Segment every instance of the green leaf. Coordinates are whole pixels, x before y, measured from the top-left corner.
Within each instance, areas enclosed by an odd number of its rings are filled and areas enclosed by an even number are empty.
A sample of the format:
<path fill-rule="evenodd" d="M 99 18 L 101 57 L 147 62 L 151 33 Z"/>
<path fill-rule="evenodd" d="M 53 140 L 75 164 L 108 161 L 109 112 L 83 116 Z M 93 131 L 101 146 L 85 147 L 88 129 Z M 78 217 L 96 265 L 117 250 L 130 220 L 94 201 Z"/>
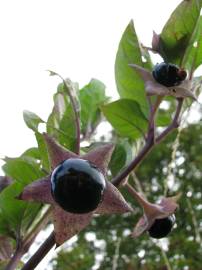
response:
<path fill-rule="evenodd" d="M 28 127 L 34 131 L 38 131 L 38 127 L 40 123 L 44 123 L 44 121 L 38 116 L 34 113 L 26 110 L 23 113 L 23 117 L 25 122 Z"/>
<path fill-rule="evenodd" d="M 35 180 L 44 176 L 44 173 L 41 172 L 39 164 L 38 164 L 32 161 L 34 160 L 29 159 L 25 159 L 21 157 L 19 158 L 5 158 L 6 163 L 2 167 L 6 175 L 11 177 L 12 179 L 17 181 L 23 185 L 24 186 L 30 183 Z"/>
<path fill-rule="evenodd" d="M 65 88 L 63 83 L 61 83 L 58 87 L 57 93 L 54 96 L 54 106 L 52 112 L 49 117 L 47 123 L 47 131 L 51 136 L 55 137 L 58 142 L 65 147 L 72 151 L 74 151 L 76 146 L 76 127 L 74 111 L 73 112 L 72 106 L 70 102 L 68 94 Z"/>
<path fill-rule="evenodd" d="M 40 153 L 38 148 L 34 147 L 32 148 L 30 148 L 25 151 L 21 156 L 22 157 L 30 157 L 34 159 L 39 160 L 40 158 Z"/>
<path fill-rule="evenodd" d="M 124 167 L 132 160 L 132 151 L 131 144 L 125 139 L 117 143 L 112 155 L 109 165 L 110 171 L 111 169 L 112 176 L 114 176 Z"/>
<path fill-rule="evenodd" d="M 40 209 L 41 205 L 39 204 L 29 203 L 15 199 L 20 193 L 22 191 L 23 187 L 37 179 L 42 178 L 45 173 L 41 172 L 39 164 L 32 159 L 24 155 L 18 158 L 5 158 L 6 163 L 2 167 L 6 175 L 10 176 L 15 182 L 11 185 L 3 190 L 0 194 L 0 211 L 7 222 L 11 231 L 14 229 L 14 232 L 17 233 L 20 229 L 24 234 L 30 225 Z M 0 231 L 1 229 L 1 223 L 0 225 Z"/>
<path fill-rule="evenodd" d="M 202 5 L 202 0 L 183 0 L 178 6 L 171 15 L 169 19 L 165 25 L 160 36 L 160 42 L 159 46 L 161 55 L 163 56 L 164 60 L 170 62 L 175 63 L 181 66 L 183 62 L 183 58 L 186 53 L 186 51 L 189 46 L 193 46 L 194 45 L 189 43 L 192 41 L 193 37 L 198 26 L 201 7 Z"/>
<path fill-rule="evenodd" d="M 125 30 L 121 39 L 117 53 L 116 57 L 115 66 L 115 75 L 116 83 L 119 94 L 121 98 L 125 98 L 132 99 L 139 103 L 141 109 L 146 116 L 148 113 L 148 106 L 145 92 L 144 87 L 144 83 L 139 74 L 134 71 L 129 65 L 133 63 L 148 69 L 151 69 L 152 67 L 151 61 L 148 53 L 143 49 L 138 40 L 135 30 L 134 25 L 132 20 Z"/>
<path fill-rule="evenodd" d="M 202 63 L 202 16 L 200 16 L 196 27 L 189 44 L 186 50 L 184 57 L 183 56 L 182 66 L 193 73 Z"/>
<path fill-rule="evenodd" d="M 41 206 L 39 204 L 33 203 L 29 203 L 15 199 L 19 195 L 23 188 L 23 186 L 21 183 L 15 182 L 0 193 L 0 216 L 2 216 L 4 220 L 4 224 L 0 222 L 0 232 L 6 233 L 10 236 L 13 232 L 15 236 L 19 236 L 19 233 L 24 235 L 25 234 L 27 230 L 29 225 L 33 222 L 33 220 L 36 216 Z M 7 225 L 5 229 L 5 224 Z"/>
<path fill-rule="evenodd" d="M 139 105 L 136 101 L 127 99 L 121 99 L 114 102 L 108 104 L 104 106 L 102 106 L 102 110 L 105 116 L 117 132 L 120 135 L 134 140 L 142 136 L 146 133 L 147 127 L 148 122 L 141 110 Z"/>
<path fill-rule="evenodd" d="M 93 78 L 90 82 L 79 91 L 79 98 L 81 106 L 81 121 L 82 125 L 81 129 L 84 136 L 94 130 L 98 123 L 100 122 L 101 118 L 101 114 L 99 106 L 103 104 L 106 100 L 105 91 L 105 86 L 101 81 L 94 79 Z"/>
<path fill-rule="evenodd" d="M 50 165 L 48 153 L 46 143 L 42 134 L 38 132 L 36 132 L 35 135 L 38 145 L 38 149 L 40 157 L 41 163 L 43 167 L 43 169 L 45 169 L 48 173 L 50 170 Z"/>
<path fill-rule="evenodd" d="M 161 127 L 168 126 L 171 122 L 172 121 L 171 118 L 171 112 L 166 110 L 160 109 L 159 108 L 156 119 L 156 124 L 159 128 L 159 126 Z"/>

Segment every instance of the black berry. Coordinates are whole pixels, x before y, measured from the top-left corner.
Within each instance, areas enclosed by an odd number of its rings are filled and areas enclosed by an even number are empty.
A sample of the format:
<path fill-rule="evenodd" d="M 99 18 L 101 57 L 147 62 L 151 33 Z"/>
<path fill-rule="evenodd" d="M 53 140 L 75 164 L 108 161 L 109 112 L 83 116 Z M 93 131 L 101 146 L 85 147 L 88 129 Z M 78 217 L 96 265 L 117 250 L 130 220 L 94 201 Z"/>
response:
<path fill-rule="evenodd" d="M 157 64 L 154 68 L 153 73 L 152 71 L 153 76 L 157 82 L 167 87 L 177 86 L 178 85 L 186 78 L 187 74 L 185 70 L 181 69 L 177 66 L 173 64 L 162 62 L 164 63 Z"/>
<path fill-rule="evenodd" d="M 170 233 L 175 222 L 175 216 L 173 215 L 170 216 L 165 218 L 160 219 L 156 219 L 154 223 L 150 228 L 148 231 L 150 236 L 154 238 L 160 239 L 161 238 L 165 237 Z"/>
<path fill-rule="evenodd" d="M 100 202 L 101 202 L 103 193 L 105 188 L 105 181 L 104 176 L 95 165 L 90 162 L 86 160 L 80 159 L 71 158 L 66 160 L 56 167 L 52 174 L 51 179 L 51 189 L 52 195 L 55 201 L 65 210 L 72 213 L 87 213 L 96 209 Z"/>

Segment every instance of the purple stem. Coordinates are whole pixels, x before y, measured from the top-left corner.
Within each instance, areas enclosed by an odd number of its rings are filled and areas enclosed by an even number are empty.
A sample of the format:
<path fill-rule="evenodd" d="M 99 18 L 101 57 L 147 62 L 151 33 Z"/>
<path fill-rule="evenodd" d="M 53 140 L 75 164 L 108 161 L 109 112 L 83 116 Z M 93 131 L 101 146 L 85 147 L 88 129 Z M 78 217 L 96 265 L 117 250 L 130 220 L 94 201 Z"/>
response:
<path fill-rule="evenodd" d="M 21 258 L 24 254 L 26 252 L 23 250 L 17 249 L 13 255 L 11 259 L 7 265 L 4 270 L 13 270 L 17 269 L 18 264 Z"/>
<path fill-rule="evenodd" d="M 21 270 L 30 270 L 35 269 L 35 268 L 41 261 L 55 244 L 55 236 L 53 231 L 45 241 L 35 253 L 22 268 Z"/>

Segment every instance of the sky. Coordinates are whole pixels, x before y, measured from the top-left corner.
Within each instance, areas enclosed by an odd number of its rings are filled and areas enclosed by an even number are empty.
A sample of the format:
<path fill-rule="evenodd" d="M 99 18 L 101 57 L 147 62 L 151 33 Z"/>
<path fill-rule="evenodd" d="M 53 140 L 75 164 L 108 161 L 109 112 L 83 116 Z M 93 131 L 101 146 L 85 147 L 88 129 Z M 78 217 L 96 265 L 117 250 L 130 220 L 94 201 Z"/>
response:
<path fill-rule="evenodd" d="M 52 97 L 60 80 L 49 76 L 47 70 L 52 70 L 60 74 L 64 77 L 78 82 L 81 87 L 88 83 L 92 77 L 103 81 L 107 87 L 107 94 L 111 96 L 115 95 L 116 89 L 114 75 L 114 65 L 116 53 L 121 36 L 129 21 L 133 19 L 139 37 L 144 45 L 151 46 L 152 30 L 159 33 L 173 10 L 180 2 L 180 0 L 123 0 L 84 0 L 8 0 L 0 2 L 0 31 L 1 35 L 0 50 L 0 121 L 1 125 L 0 142 L 0 159 L 5 156 L 13 157 L 18 156 L 25 150 L 36 145 L 33 132 L 25 126 L 22 115 L 23 110 L 30 110 L 39 115 L 42 119 L 46 120 L 51 110 L 53 104 Z M 44 269 L 44 263 L 36 269 Z"/>

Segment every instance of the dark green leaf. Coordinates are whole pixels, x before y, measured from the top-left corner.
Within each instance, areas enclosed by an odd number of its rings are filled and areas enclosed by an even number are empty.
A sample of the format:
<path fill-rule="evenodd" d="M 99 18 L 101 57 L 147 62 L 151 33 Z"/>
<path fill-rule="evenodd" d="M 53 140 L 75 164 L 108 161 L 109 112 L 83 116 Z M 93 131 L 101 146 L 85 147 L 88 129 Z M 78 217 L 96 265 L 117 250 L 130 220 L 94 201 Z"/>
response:
<path fill-rule="evenodd" d="M 139 42 L 134 28 L 133 21 L 131 21 L 125 30 L 121 39 L 117 53 L 116 57 L 115 68 L 115 75 L 117 87 L 120 97 L 132 99 L 139 103 L 143 112 L 147 115 L 148 110 L 148 106 L 145 93 L 143 80 L 140 77 L 129 65 L 133 63 L 146 68 L 151 69 L 152 65 L 149 55 L 142 47 Z"/>
<path fill-rule="evenodd" d="M 105 116 L 114 128 L 121 136 L 133 139 L 136 139 L 144 135 L 147 129 L 147 125 L 148 121 L 147 120 L 143 114 L 138 103 L 136 101 L 127 99 L 120 99 L 120 100 L 110 103 L 104 106 L 102 106 L 102 110 Z"/>
<path fill-rule="evenodd" d="M 26 111 L 23 112 L 23 117 L 25 122 L 28 127 L 34 131 L 38 131 L 38 127 L 40 123 L 44 123 L 44 121 L 38 116 L 34 113 L 26 110 Z"/>
<path fill-rule="evenodd" d="M 190 42 L 194 40 L 192 40 L 196 30 L 198 26 L 201 7 L 202 5 L 202 0 L 183 0 L 180 4 L 174 11 L 171 15 L 169 19 L 164 27 L 160 36 L 160 43 L 159 45 L 160 51 L 165 61 L 166 61 L 182 65 L 184 56 L 188 47 L 193 46 L 193 42 L 191 45 Z"/>
<path fill-rule="evenodd" d="M 3 218 L 4 222 L 5 223 L 0 223 L 0 232 L 7 233 L 8 233 L 9 236 L 12 232 L 14 235 L 25 234 L 28 228 L 28 225 L 32 222 L 34 218 L 37 214 L 40 208 L 40 205 L 35 203 L 29 203 L 15 199 L 19 195 L 23 188 L 22 184 L 18 182 L 15 182 L 0 193 L 0 212 Z"/>
<path fill-rule="evenodd" d="M 94 79 L 93 78 L 90 82 L 79 91 L 79 98 L 81 106 L 81 114 L 82 132 L 84 136 L 94 130 L 96 126 L 99 122 L 101 118 L 101 114 L 100 111 L 99 106 L 103 104 L 106 99 L 105 92 L 105 86 L 101 81 Z"/>
<path fill-rule="evenodd" d="M 128 142 L 127 140 L 123 140 L 118 143 L 117 143 L 112 155 L 112 157 L 110 161 L 109 167 L 112 173 L 112 176 L 114 176 L 125 166 L 132 160 L 132 150 L 131 146 Z"/>

